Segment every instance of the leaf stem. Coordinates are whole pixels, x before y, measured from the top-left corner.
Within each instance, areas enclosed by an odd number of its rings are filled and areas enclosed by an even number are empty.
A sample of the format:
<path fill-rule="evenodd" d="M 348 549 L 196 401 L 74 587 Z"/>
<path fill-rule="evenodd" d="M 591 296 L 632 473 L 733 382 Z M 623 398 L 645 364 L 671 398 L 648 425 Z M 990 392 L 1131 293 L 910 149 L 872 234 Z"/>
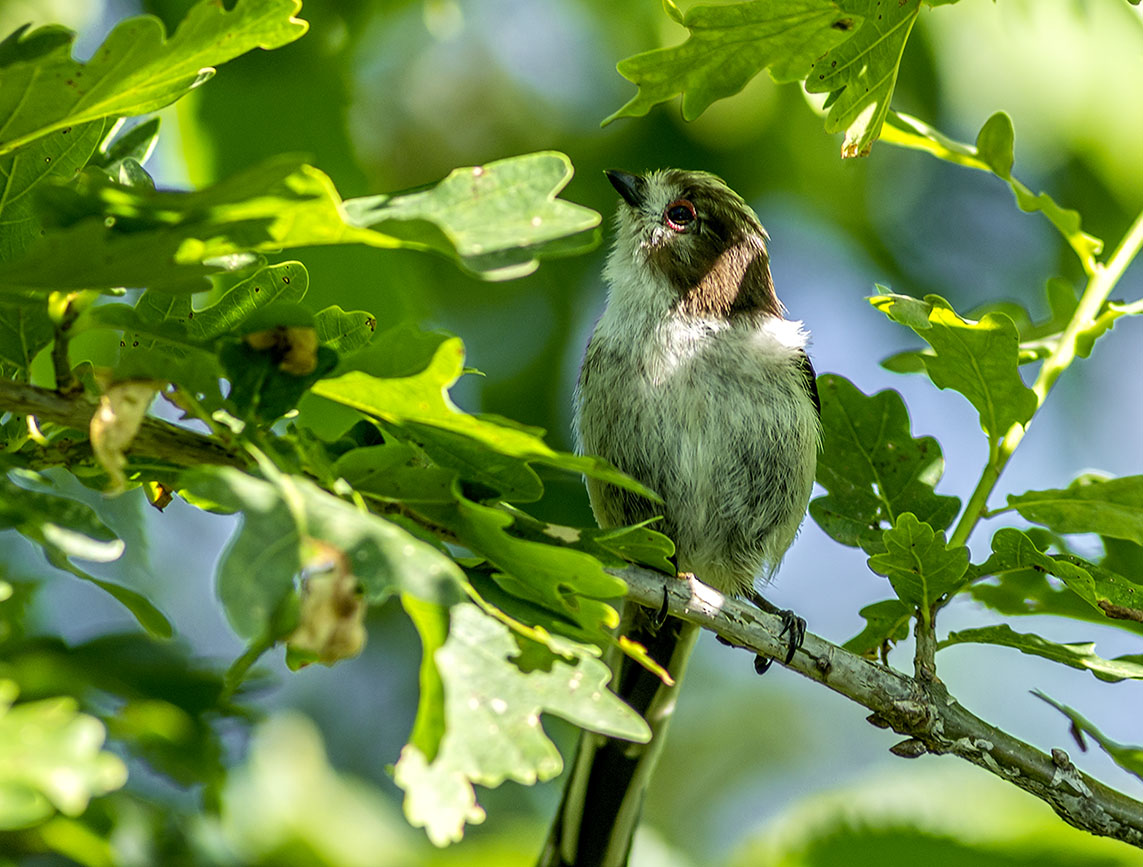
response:
<path fill-rule="evenodd" d="M 1114 252 L 1105 263 L 1095 262 L 1086 287 L 1078 305 L 1054 349 L 1042 365 L 1032 389 L 1037 396 L 1037 411 L 1042 407 L 1058 378 L 1075 360 L 1078 341 L 1083 331 L 1092 325 L 1113 289 L 1143 246 L 1143 210 L 1136 217 Z M 1006 433 L 995 455 L 986 466 L 960 520 L 949 541 L 950 546 L 965 544 L 979 520 L 988 513 L 987 502 L 1009 460 L 1021 441 L 1035 416 L 1026 425 L 1013 424 Z"/>

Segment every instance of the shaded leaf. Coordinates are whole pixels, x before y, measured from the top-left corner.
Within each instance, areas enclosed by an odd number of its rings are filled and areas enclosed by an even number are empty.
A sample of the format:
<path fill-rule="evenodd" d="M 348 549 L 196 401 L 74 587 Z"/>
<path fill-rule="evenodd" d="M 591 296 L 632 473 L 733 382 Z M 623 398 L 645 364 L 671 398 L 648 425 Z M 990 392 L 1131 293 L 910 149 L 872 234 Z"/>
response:
<path fill-rule="evenodd" d="M 864 606 L 858 613 L 866 620 L 866 625 L 860 633 L 847 641 L 843 646 L 846 650 L 871 658 L 884 646 L 905 639 L 908 635 L 909 622 L 915 610 L 898 599 L 889 599 Z"/>
<path fill-rule="evenodd" d="M 73 181 L 97 147 L 104 134 L 104 122 L 100 120 L 58 130 L 19 150 L 0 156 L 0 178 L 3 182 L 0 193 L 0 263 L 16 261 L 42 232 L 42 225 L 34 206 L 34 192 L 44 182 L 64 183 Z"/>
<path fill-rule="evenodd" d="M 462 573 L 452 560 L 398 526 L 374 514 L 363 512 L 300 477 L 289 477 L 284 481 L 301 509 L 300 515 L 293 514 L 281 487 L 231 468 L 200 468 L 185 475 L 182 483 L 194 494 L 233 511 L 242 511 L 242 522 L 226 549 L 217 571 L 218 593 L 232 626 L 240 636 L 249 638 L 261 635 L 284 599 L 296 591 L 295 580 L 303 566 L 302 536 L 322 541 L 343 554 L 363 586 L 368 602 L 379 605 L 395 591 L 442 604 L 450 604 L 461 597 Z M 298 518 L 304 519 L 304 527 L 298 527 Z"/>
<path fill-rule="evenodd" d="M 453 470 L 426 464 L 413 447 L 402 443 L 392 442 L 381 445 L 352 449 L 337 458 L 332 471 L 361 492 L 381 499 L 411 503 L 452 503 L 456 496 L 452 486 L 458 474 Z"/>
<path fill-rule="evenodd" d="M 952 389 L 964 395 L 979 412 L 981 425 L 994 449 L 1013 424 L 1024 424 L 1032 417 L 1038 405 L 1035 393 L 1023 383 L 1018 370 L 1018 336 L 1011 320 L 1001 314 L 989 313 L 978 321 L 962 319 L 941 296 L 928 295 L 922 300 L 900 295 L 882 294 L 871 298 L 870 302 L 893 320 L 910 327 L 932 347 L 934 355 L 921 355 L 927 374 L 938 387 Z"/>
<path fill-rule="evenodd" d="M 867 155 L 879 136 L 890 107 L 903 51 L 920 8 L 920 0 L 903 0 L 883 3 L 878 0 L 850 0 L 844 7 L 860 16 L 862 23 L 853 36 L 830 50 L 812 64 L 804 86 L 808 93 L 829 93 L 826 103 L 828 110 L 825 127 L 827 132 L 845 131 L 841 154 L 844 158 Z"/>
<path fill-rule="evenodd" d="M 883 529 L 894 524 L 901 513 L 910 512 L 935 528 L 947 529 L 961 507 L 958 498 L 935 494 L 934 487 L 943 474 L 944 462 L 939 443 L 931 437 L 912 438 L 908 412 L 899 394 L 889 389 L 868 397 L 842 376 L 828 374 L 817 378 L 821 409 L 823 446 L 817 466 L 817 481 L 829 492 L 810 503 L 810 514 L 832 538 L 843 544 L 862 547 L 868 552 L 881 551 Z"/>
<path fill-rule="evenodd" d="M 522 653 L 508 628 L 469 603 L 453 606 L 448 641 L 433 654 L 444 685 L 446 729 L 436 757 L 430 762 L 416 745 L 407 744 L 395 769 L 395 781 L 406 791 L 405 812 L 411 824 L 423 828 L 437 846 L 461 839 L 465 823 L 483 821 L 483 812 L 476 802 L 473 784 L 494 787 L 509 779 L 528 785 L 557 776 L 563 766 L 559 753 L 539 725 L 541 712 L 553 713 L 588 730 L 643 743 L 650 737 L 644 721 L 604 687 L 612 675 L 605 665 L 585 651 L 572 662 L 551 654 L 546 666 L 521 670 L 514 661 Z"/>
<path fill-rule="evenodd" d="M 869 557 L 869 565 L 872 570 L 887 577 L 901 601 L 927 613 L 942 596 L 956 592 L 968 567 L 970 554 L 964 545 L 953 548 L 948 546 L 943 532 L 935 532 L 931 526 L 921 522 L 911 513 L 906 512 L 899 516 L 893 527 L 882 532 L 886 551 Z"/>
<path fill-rule="evenodd" d="M 13 681 L 3 679 L 0 683 L 0 829 L 7 830 L 31 826 L 47 819 L 57 811 L 72 817 L 83 813 L 91 798 L 122 788 L 127 778 L 127 769 L 120 757 L 102 750 L 106 730 L 96 718 L 78 712 L 77 701 L 64 697 L 13 705 L 17 692 Z"/>
<path fill-rule="evenodd" d="M 348 223 L 358 227 L 379 227 L 408 246 L 431 249 L 457 260 L 467 270 L 486 279 L 511 279 L 531 273 L 538 267 L 540 255 L 578 253 L 596 246 L 596 235 L 583 235 L 600 224 L 598 212 L 557 198 L 574 173 L 569 158 L 560 152 L 548 151 L 508 158 L 473 167 L 458 168 L 428 190 L 348 200 L 344 204 Z"/>
<path fill-rule="evenodd" d="M 46 298 L 0 300 L 0 361 L 14 365 L 19 371 L 26 371 L 37 354 L 54 340 L 54 324 L 48 313 Z"/>
<path fill-rule="evenodd" d="M 1008 506 L 1016 510 L 1027 520 L 1047 526 L 1057 533 L 1079 533 L 1094 532 L 1105 536 L 1143 544 L 1143 475 L 1109 478 L 1087 474 L 1077 478 L 1065 489 L 1049 489 L 1008 496 Z"/>
<path fill-rule="evenodd" d="M 1138 657 L 1124 657 L 1108 660 L 1094 653 L 1095 642 L 1075 643 L 1059 643 L 1047 640 L 1036 634 L 1015 632 L 1007 623 L 994 626 L 984 627 L 951 632 L 939 645 L 939 649 L 958 644 L 969 643 L 988 644 L 1015 648 L 1023 653 L 1048 659 L 1074 668 L 1090 670 L 1098 679 L 1113 682 L 1128 679 L 1143 679 L 1143 664 Z"/>
<path fill-rule="evenodd" d="M 71 59 L 73 34 L 54 24 L 28 33 L 24 28 L 8 38 L 17 44 L 5 46 L 20 59 L 4 66 L 5 85 L 0 98 L 0 154 L 7 153 L 53 131 L 104 118 L 137 115 L 165 107 L 212 76 L 215 66 L 257 47 L 272 49 L 291 42 L 306 33 L 307 23 L 291 16 L 301 7 L 298 0 L 238 0 L 230 10 L 209 0 L 195 4 L 168 40 L 161 22 L 153 16 L 132 17 L 118 24 L 86 64 Z"/>
<path fill-rule="evenodd" d="M 1090 736 L 1120 767 L 1143 780 L 1143 747 L 1122 744 L 1112 740 L 1105 735 L 1083 716 L 1071 708 L 1055 701 L 1040 691 L 1032 691 L 1035 695 L 1054 707 L 1070 719 L 1072 724 L 1072 733 L 1081 749 L 1087 750 L 1084 735 Z"/>
<path fill-rule="evenodd" d="M 977 576 L 997 574 L 1032 567 L 1059 578 L 1069 589 L 1090 606 L 1110 618 L 1143 622 L 1143 588 L 1110 571 L 1073 555 L 1063 554 L 1049 555 L 1043 552 L 1028 534 L 1013 528 L 1002 528 L 995 533 L 992 540 L 993 555 L 982 565 L 973 567 L 973 574 Z"/>
<path fill-rule="evenodd" d="M 805 78 L 814 60 L 852 35 L 861 18 L 847 14 L 831 0 L 797 0 L 783 3 L 776 0 L 754 0 L 718 6 L 696 5 L 675 19 L 690 31 L 687 41 L 680 45 L 643 52 L 619 62 L 618 72 L 639 87 L 636 96 L 604 121 L 604 125 L 620 117 L 644 116 L 655 105 L 683 93 L 683 118 L 694 121 L 714 101 L 737 94 L 756 74 L 768 68 L 774 81 L 789 82 Z"/>

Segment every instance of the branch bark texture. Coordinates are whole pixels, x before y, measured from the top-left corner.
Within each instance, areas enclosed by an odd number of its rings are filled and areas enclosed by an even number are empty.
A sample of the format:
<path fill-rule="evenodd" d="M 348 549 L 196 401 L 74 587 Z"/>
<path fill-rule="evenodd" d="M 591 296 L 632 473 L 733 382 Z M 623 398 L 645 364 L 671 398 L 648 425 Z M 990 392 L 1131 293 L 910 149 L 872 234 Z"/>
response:
<path fill-rule="evenodd" d="M 1049 755 L 999 729 L 969 712 L 952 697 L 938 678 L 926 682 L 857 655 L 807 631 L 804 642 L 787 667 L 872 710 L 869 722 L 907 737 L 891 749 L 902 757 L 916 757 L 927 753 L 956 755 L 1019 787 L 1049 804 L 1065 822 L 1090 833 L 1110 837 L 1143 849 L 1143 804 L 1101 783 L 1076 768 L 1063 750 L 1056 749 Z M 658 611 L 665 595 L 669 614 L 711 630 L 731 643 L 782 663 L 787 651 L 787 639 L 782 635 L 783 620 L 742 602 L 725 597 L 695 579 L 674 579 L 646 569 L 631 567 L 613 572 L 628 583 L 630 600 Z"/>

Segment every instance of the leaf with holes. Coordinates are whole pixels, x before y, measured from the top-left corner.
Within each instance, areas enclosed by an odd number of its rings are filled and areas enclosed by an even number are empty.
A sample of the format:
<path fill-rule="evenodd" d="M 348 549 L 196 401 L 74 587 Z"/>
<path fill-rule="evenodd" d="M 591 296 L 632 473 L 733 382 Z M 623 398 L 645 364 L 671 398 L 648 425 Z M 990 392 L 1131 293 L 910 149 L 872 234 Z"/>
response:
<path fill-rule="evenodd" d="M 528 785 L 557 776 L 562 768 L 561 755 L 540 726 L 540 713 L 553 713 L 587 730 L 644 743 L 651 735 L 642 718 L 605 688 L 612 674 L 588 649 L 574 653 L 574 644 L 564 644 L 574 655 L 566 659 L 537 646 L 526 649 L 543 656 L 546 664 L 521 667 L 518 660 L 524 648 L 504 624 L 482 613 L 475 605 L 464 603 L 452 607 L 447 641 L 432 656 L 443 686 L 445 729 L 430 760 L 422 744 L 407 744 L 395 768 L 394 779 L 405 792 L 405 813 L 411 824 L 425 828 L 430 840 L 439 847 L 462 838 L 465 824 L 483 821 L 483 811 L 477 804 L 473 784 L 494 788 L 509 779 Z"/>
<path fill-rule="evenodd" d="M 880 133 L 889 111 L 904 48 L 920 8 L 920 0 L 849 0 L 844 7 L 862 17 L 862 24 L 853 36 L 815 60 L 806 79 L 805 89 L 810 93 L 829 93 L 824 106 L 828 109 L 825 127 L 827 132 L 845 131 L 842 149 L 843 158 L 867 155 Z"/>

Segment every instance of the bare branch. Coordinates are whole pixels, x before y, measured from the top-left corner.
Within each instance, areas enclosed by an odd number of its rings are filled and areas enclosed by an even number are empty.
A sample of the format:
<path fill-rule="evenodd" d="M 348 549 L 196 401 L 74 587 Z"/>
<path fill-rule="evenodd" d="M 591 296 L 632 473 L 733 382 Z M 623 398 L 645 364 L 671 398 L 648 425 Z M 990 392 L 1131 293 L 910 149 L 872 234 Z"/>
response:
<path fill-rule="evenodd" d="M 217 464 L 245 467 L 250 463 L 243 455 L 228 448 L 216 440 L 162 420 L 149 417 L 145 419 L 130 447 L 131 456 L 154 458 L 183 466 L 193 466 L 199 464 Z M 41 422 L 49 422 L 87 432 L 96 406 L 83 393 L 67 394 L 22 383 L 0 378 L 0 413 L 7 412 L 34 416 Z"/>
<path fill-rule="evenodd" d="M 872 710 L 870 722 L 908 737 L 892 749 L 897 756 L 916 757 L 926 753 L 958 755 L 1047 802 L 1065 822 L 1097 835 L 1107 836 L 1143 849 L 1143 804 L 1078 771 L 1063 750 L 1053 750 L 1050 756 L 976 717 L 957 702 L 937 678 L 927 683 L 852 653 L 809 632 L 788 667 Z M 695 579 L 672 579 L 646 569 L 631 567 L 613 572 L 627 582 L 631 601 L 658 610 L 666 593 L 669 614 L 711 630 L 731 642 L 782 663 L 787 650 L 782 619 L 720 594 Z"/>

